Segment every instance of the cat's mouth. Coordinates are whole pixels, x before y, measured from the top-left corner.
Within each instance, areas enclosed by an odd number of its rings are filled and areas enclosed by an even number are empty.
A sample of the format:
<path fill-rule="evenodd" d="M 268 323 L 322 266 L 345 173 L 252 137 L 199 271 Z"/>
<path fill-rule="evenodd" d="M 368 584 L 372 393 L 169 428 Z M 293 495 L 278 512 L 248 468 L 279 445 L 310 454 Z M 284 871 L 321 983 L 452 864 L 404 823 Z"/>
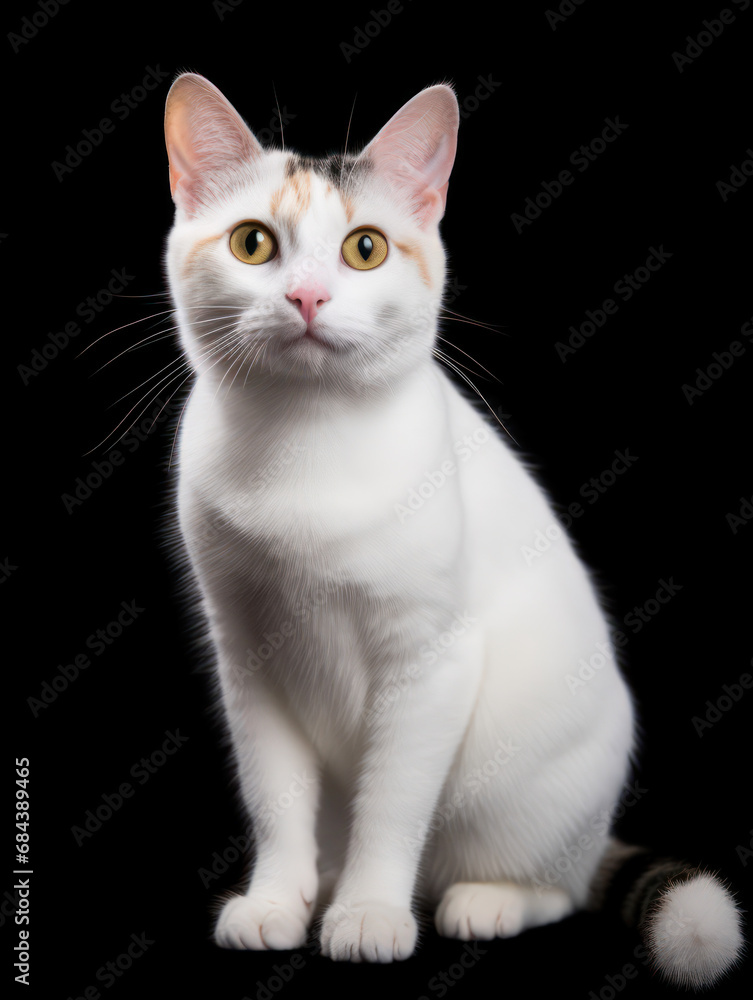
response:
<path fill-rule="evenodd" d="M 323 350 L 335 352 L 342 351 L 345 345 L 330 338 L 318 323 L 309 322 L 300 330 L 294 334 L 280 338 L 278 342 L 283 349 Z"/>

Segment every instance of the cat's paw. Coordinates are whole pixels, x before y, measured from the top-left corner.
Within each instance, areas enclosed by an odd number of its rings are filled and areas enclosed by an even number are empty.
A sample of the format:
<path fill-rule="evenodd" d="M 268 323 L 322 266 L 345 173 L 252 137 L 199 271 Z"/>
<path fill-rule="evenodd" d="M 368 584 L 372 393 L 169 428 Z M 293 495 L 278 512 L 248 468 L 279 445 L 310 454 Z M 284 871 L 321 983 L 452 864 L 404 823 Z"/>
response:
<path fill-rule="evenodd" d="M 526 927 L 525 920 L 527 895 L 524 889 L 511 884 L 487 883 L 456 883 L 447 890 L 436 912 L 435 923 L 438 933 L 443 936 L 465 940 L 490 940 L 496 937 L 513 937 Z"/>
<path fill-rule="evenodd" d="M 320 938 L 322 954 L 336 961 L 363 961 L 383 963 L 406 959 L 414 952 L 417 934 L 417 924 L 409 908 L 389 905 L 382 902 L 361 903 L 348 906 L 336 901 L 325 911 Z"/>
<path fill-rule="evenodd" d="M 310 916 L 309 907 L 271 899 L 257 894 L 242 896 L 234 896 L 224 906 L 215 929 L 215 943 L 221 947 L 233 949 L 262 950 L 287 950 L 301 947 L 306 942 Z"/>

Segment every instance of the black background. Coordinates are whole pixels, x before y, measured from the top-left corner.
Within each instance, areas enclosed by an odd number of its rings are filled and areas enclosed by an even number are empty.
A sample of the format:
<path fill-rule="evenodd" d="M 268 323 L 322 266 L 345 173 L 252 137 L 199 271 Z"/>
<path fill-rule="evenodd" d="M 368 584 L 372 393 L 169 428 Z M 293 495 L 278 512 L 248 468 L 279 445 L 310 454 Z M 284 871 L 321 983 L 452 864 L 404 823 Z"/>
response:
<path fill-rule="evenodd" d="M 279 100 L 287 145 L 309 153 L 341 150 L 355 99 L 350 145 L 365 143 L 412 94 L 432 83 L 451 80 L 465 109 L 443 231 L 456 284 L 452 309 L 502 330 L 447 322 L 443 333 L 499 379 L 474 378 L 558 503 L 584 505 L 571 530 L 601 582 L 617 624 L 670 578 L 682 588 L 637 633 L 627 627 L 626 666 L 645 730 L 638 782 L 644 791 L 622 820 L 623 836 L 722 869 L 745 899 L 753 867 L 739 847 L 750 846 L 750 691 L 699 736 L 693 722 L 751 667 L 749 579 L 753 525 L 726 520 L 753 492 L 748 443 L 752 343 L 740 330 L 753 316 L 750 233 L 753 179 L 724 200 L 716 184 L 751 156 L 750 57 L 753 12 L 730 3 L 736 20 L 680 70 L 674 59 L 722 5 L 583 4 L 552 27 L 542 2 L 520 11 L 406 2 L 360 51 L 343 49 L 373 19 L 369 2 L 340 13 L 330 6 L 129 4 L 124 8 L 73 0 L 45 23 L 31 0 L 3 14 L 3 35 L 17 34 L 37 14 L 36 35 L 22 41 L 4 38 L 6 180 L 0 248 L 6 282 L 7 462 L 3 597 L 7 611 L 5 673 L 13 681 L 6 707 L 15 737 L 5 760 L 3 892 L 13 885 L 14 756 L 31 758 L 31 995 L 45 997 L 183 995 L 188 989 L 225 1000 L 281 994 L 291 998 L 324 988 L 339 996 L 372 989 L 408 998 L 502 993 L 609 997 L 626 962 L 639 969 L 618 993 L 665 994 L 634 954 L 636 940 L 609 921 L 588 915 L 484 947 L 485 954 L 463 971 L 463 943 L 439 939 L 427 925 L 416 956 L 391 968 L 333 965 L 307 949 L 281 992 L 274 967 L 290 964 L 290 954 L 226 953 L 210 944 L 213 900 L 243 879 L 243 861 L 232 861 L 206 886 L 206 875 L 244 831 L 208 677 L 198 669 L 161 528 L 169 505 L 170 423 L 164 422 L 69 513 L 63 500 L 109 453 L 137 410 L 101 445 L 148 387 L 115 402 L 179 356 L 171 336 L 103 365 L 156 329 L 146 317 L 164 307 L 163 246 L 172 215 L 162 130 L 163 99 L 177 71 L 200 71 L 221 88 L 257 132 L 274 128 Z M 611 296 L 620 310 L 563 362 L 553 346 Z M 566 168 L 576 180 L 519 234 L 510 218 Z M 78 847 L 71 830 L 127 781 L 134 795 Z M 672 255 L 628 303 L 614 296 L 614 282 L 644 265 L 653 246 Z M 87 323 L 76 312 L 79 303 L 107 286 L 112 268 L 132 275 L 125 293 Z M 638 458 L 593 504 L 578 495 L 582 485 L 609 468 L 620 449 Z M 628 127 L 581 173 L 568 160 L 616 117 Z M 60 180 L 52 167 L 106 116 L 115 127 Z M 142 785 L 130 772 L 177 729 L 189 739 Z M 689 403 L 684 391 L 735 340 L 746 352 Z M 86 641 L 132 601 L 143 611 L 97 656 Z M 82 652 L 92 664 L 42 709 L 30 701 Z M 66 323 L 78 320 L 82 332 L 33 375 L 23 368 Z M 97 972 L 127 949 L 133 933 L 154 943 L 114 982 Z M 166 78 L 122 119 L 110 106 L 140 83 L 151 66 Z M 13 988 L 13 908 L 4 895 L 0 977 Z M 740 996 L 748 975 L 745 967 L 716 992 Z M 148 416 L 170 397 L 160 386 L 142 401 Z M 470 101 L 481 79 L 493 81 L 482 101 Z"/>

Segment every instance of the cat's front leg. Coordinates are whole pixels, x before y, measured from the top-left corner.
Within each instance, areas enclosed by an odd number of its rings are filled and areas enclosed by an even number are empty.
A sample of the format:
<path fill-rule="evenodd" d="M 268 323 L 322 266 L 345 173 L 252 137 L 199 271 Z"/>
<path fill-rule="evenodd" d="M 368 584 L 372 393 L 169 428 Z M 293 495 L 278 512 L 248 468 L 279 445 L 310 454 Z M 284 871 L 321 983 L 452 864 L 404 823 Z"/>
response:
<path fill-rule="evenodd" d="M 253 822 L 256 855 L 251 880 L 245 895 L 232 896 L 223 907 L 215 931 L 215 942 L 223 947 L 254 950 L 295 948 L 304 945 L 314 910 L 318 886 L 315 822 L 319 788 L 318 764 L 315 753 L 271 688 L 259 677 L 248 678 L 221 658 L 220 671 L 225 707 L 232 734 L 242 795 Z"/>
<path fill-rule="evenodd" d="M 480 675 L 480 643 L 478 635 L 457 640 L 451 653 L 416 677 L 408 669 L 398 673 L 406 682 L 391 685 L 395 697 L 383 698 L 378 691 L 366 720 L 370 730 L 353 807 L 353 821 L 344 867 L 332 902 L 324 915 L 321 931 L 321 952 L 335 960 L 388 962 L 407 958 L 414 950 L 418 927 L 410 909 L 421 851 L 436 804 L 472 711 Z"/>

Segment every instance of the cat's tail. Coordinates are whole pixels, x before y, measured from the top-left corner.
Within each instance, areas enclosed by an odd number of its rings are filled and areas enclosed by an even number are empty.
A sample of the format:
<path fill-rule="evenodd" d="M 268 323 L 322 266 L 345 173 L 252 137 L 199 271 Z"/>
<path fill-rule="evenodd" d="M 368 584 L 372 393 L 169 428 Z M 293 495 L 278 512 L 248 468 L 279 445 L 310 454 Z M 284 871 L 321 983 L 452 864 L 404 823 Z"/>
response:
<path fill-rule="evenodd" d="M 697 990 L 712 986 L 740 961 L 745 945 L 742 929 L 742 913 L 725 881 L 709 870 L 655 854 L 646 849 L 625 844 L 613 838 L 592 884 L 589 908 L 615 911 L 626 924 L 638 930 L 653 968 L 674 986 Z"/>

